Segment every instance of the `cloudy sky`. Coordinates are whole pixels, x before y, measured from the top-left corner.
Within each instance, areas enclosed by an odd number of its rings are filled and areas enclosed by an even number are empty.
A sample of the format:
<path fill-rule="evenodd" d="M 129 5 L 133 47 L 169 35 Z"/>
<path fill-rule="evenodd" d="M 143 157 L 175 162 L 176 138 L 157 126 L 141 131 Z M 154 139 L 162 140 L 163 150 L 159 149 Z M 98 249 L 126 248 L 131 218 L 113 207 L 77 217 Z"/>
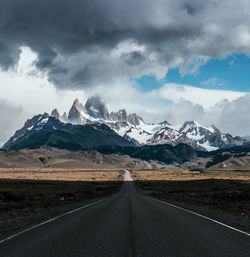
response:
<path fill-rule="evenodd" d="M 197 120 L 205 125 L 214 124 L 224 132 L 228 132 L 234 135 L 250 135 L 250 58 L 250 4 L 248 0 L 233 1 L 229 0 L 176 0 L 126 0 L 70 0 L 10 0 L 0 2 L 0 144 L 8 139 L 11 134 L 24 123 L 27 118 L 38 113 L 49 112 L 56 106 L 61 112 L 68 111 L 75 97 L 79 97 L 83 103 L 89 95 L 98 94 L 106 101 L 110 110 L 125 108 L 129 111 L 142 115 L 147 122 L 166 120 L 173 124 L 178 124 L 186 120 Z"/>

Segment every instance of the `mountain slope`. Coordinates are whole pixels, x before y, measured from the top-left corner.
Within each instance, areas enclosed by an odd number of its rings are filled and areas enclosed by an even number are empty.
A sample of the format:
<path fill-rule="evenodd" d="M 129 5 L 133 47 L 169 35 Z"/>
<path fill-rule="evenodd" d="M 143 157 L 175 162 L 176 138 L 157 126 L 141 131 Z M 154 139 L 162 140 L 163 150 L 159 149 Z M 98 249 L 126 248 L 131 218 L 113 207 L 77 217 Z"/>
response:
<path fill-rule="evenodd" d="M 179 130 L 179 132 L 183 134 L 193 141 L 197 142 L 197 144 L 205 148 L 210 151 L 216 150 L 220 148 L 229 148 L 233 146 L 241 145 L 246 142 L 245 141 L 245 140 L 239 137 L 234 137 L 229 134 L 224 134 L 222 133 L 213 125 L 209 127 L 205 127 L 194 121 L 186 121 Z"/>
<path fill-rule="evenodd" d="M 129 115 L 124 109 L 114 112 L 109 113 L 106 106 L 99 97 L 93 97 L 88 99 L 85 106 L 81 105 L 77 99 L 77 105 L 73 104 L 72 108 L 78 110 L 77 116 L 72 122 L 76 124 L 89 123 L 103 123 L 107 125 L 115 131 L 121 136 L 136 143 L 143 145 L 146 144 L 170 144 L 174 146 L 183 143 L 190 145 L 196 150 L 211 151 L 222 148 L 226 148 L 244 144 L 245 140 L 239 137 L 233 137 L 229 134 L 223 134 L 214 126 L 206 127 L 194 121 L 188 121 L 180 126 L 173 126 L 166 121 L 156 124 L 147 124 L 141 117 L 134 113 Z M 79 122 L 78 116 L 81 117 Z"/>
<path fill-rule="evenodd" d="M 125 139 L 116 133 L 110 128 L 104 124 L 94 124 L 78 125 L 66 124 L 61 122 L 57 119 L 53 117 L 49 117 L 48 114 L 36 116 L 32 119 L 25 123 L 25 125 L 22 129 L 17 131 L 13 137 L 3 146 L 3 149 L 10 150 L 17 150 L 25 148 L 29 148 L 43 146 L 51 146 L 64 149 L 73 150 L 86 149 L 90 149 L 99 147 L 103 145 L 118 146 L 123 146 L 134 145 L 134 143 Z"/>
<path fill-rule="evenodd" d="M 138 147 L 133 147 L 127 146 L 129 147 L 101 147 L 96 150 L 104 154 L 110 154 L 117 153 L 121 155 L 127 155 L 133 158 L 137 158 L 148 161 L 153 160 L 165 163 L 166 164 L 180 164 L 186 161 L 192 160 L 197 157 L 196 151 L 190 146 L 185 144 L 179 144 L 176 146 L 169 145 L 165 145 L 161 144 L 162 145 L 145 145 Z"/>
<path fill-rule="evenodd" d="M 181 143 L 186 144 L 191 146 L 195 149 L 198 150 L 203 151 L 207 150 L 205 148 L 199 145 L 194 141 L 186 136 L 185 134 L 181 133 L 170 126 L 166 126 L 161 129 L 154 134 L 153 137 L 148 140 L 147 143 L 152 144 L 164 144 L 177 145 Z"/>

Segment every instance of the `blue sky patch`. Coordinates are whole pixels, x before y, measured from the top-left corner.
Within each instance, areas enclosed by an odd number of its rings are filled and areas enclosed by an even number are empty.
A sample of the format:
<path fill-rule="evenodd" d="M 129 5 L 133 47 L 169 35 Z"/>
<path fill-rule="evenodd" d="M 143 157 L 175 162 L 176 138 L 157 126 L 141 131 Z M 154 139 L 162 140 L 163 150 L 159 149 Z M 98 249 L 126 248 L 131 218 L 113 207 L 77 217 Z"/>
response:
<path fill-rule="evenodd" d="M 182 77 L 179 72 L 178 68 L 169 69 L 165 79 L 159 81 L 153 76 L 143 76 L 135 81 L 140 85 L 141 92 L 147 92 L 158 88 L 166 82 L 170 83 L 185 84 L 197 87 L 209 89 L 231 90 L 236 91 L 246 92 L 250 92 L 250 58 L 245 55 L 241 54 L 234 54 L 224 59 L 212 59 L 208 61 L 205 65 L 201 66 L 197 74 L 189 74 Z"/>

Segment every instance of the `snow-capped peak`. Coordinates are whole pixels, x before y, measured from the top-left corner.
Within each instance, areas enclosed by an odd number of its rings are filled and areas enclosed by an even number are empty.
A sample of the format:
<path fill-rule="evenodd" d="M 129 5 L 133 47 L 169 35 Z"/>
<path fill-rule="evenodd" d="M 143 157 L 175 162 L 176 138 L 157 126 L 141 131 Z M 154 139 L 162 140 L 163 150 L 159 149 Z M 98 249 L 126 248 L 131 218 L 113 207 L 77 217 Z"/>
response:
<path fill-rule="evenodd" d="M 107 120 L 109 119 L 109 113 L 106 105 L 102 102 L 100 97 L 98 96 L 94 96 L 92 97 L 87 99 L 85 106 L 86 112 L 86 113 L 95 118 L 97 118 Z"/>
<path fill-rule="evenodd" d="M 243 144 L 244 142 L 245 141 L 240 138 L 233 138 L 231 135 L 222 133 L 213 125 L 206 127 L 202 125 L 195 121 L 186 121 L 179 130 L 180 133 L 182 133 L 192 140 L 197 142 L 197 144 L 203 147 L 208 151 L 215 150 L 219 148 L 229 147 L 235 145 Z"/>
<path fill-rule="evenodd" d="M 234 138 L 228 134 L 223 134 L 213 125 L 207 127 L 200 124 L 196 121 L 187 121 L 180 125 L 171 125 L 168 121 L 164 121 L 157 124 L 147 124 L 141 117 L 134 113 L 128 114 L 125 109 L 121 109 L 118 111 L 109 113 L 107 106 L 102 101 L 100 97 L 95 96 L 88 99 L 83 106 L 78 99 L 75 100 L 69 112 L 68 118 L 65 114 L 62 117 L 57 110 L 53 110 L 51 115 L 64 122 L 69 122 L 75 124 L 102 123 L 107 125 L 120 135 L 136 141 L 140 144 L 170 144 L 174 145 L 181 143 L 189 144 L 196 149 L 201 150 L 207 150 L 209 151 L 224 147 L 235 145 L 244 143 L 241 138 Z"/>
<path fill-rule="evenodd" d="M 68 117 L 68 121 L 74 124 L 84 124 L 84 119 L 81 114 L 81 113 L 85 111 L 84 110 L 83 106 L 80 104 L 79 99 L 76 99 L 73 104 L 69 112 Z"/>

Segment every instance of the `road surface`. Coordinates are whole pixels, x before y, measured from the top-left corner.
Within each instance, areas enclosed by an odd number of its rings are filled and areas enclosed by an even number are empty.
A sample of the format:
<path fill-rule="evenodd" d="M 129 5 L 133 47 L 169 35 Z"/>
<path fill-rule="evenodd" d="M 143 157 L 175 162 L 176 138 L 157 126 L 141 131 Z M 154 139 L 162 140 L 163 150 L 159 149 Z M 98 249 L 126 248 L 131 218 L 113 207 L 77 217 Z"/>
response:
<path fill-rule="evenodd" d="M 117 193 L 100 201 L 84 207 L 33 228 L 12 238 L 5 240 L 0 243 L 0 257 L 79 257 L 83 256 L 90 257 L 126 257 L 130 256 L 143 257 L 250 257 L 250 238 L 248 235 L 224 226 L 213 221 L 186 211 L 164 203 L 137 192 L 136 188 L 133 183 L 130 174 L 126 171 L 124 178 L 125 182 L 121 190 Z"/>

